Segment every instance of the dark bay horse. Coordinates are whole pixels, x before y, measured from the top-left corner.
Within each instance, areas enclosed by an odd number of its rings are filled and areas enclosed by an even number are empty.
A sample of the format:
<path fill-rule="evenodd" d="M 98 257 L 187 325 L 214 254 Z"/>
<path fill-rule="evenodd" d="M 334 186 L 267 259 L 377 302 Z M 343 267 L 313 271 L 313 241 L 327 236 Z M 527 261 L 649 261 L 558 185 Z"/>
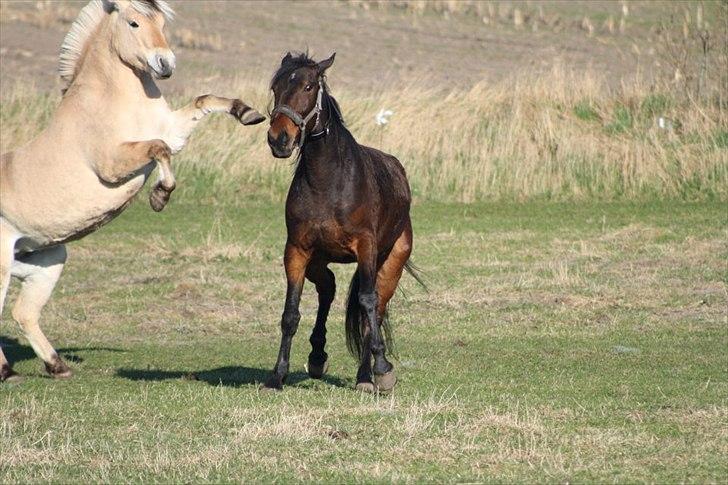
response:
<path fill-rule="evenodd" d="M 288 159 L 298 145 L 299 157 L 286 205 L 287 240 L 284 257 L 287 285 L 285 305 L 281 323 L 282 335 L 280 350 L 272 375 L 265 384 L 266 388 L 281 389 L 289 369 L 290 348 L 300 320 L 299 305 L 305 278 L 313 283 L 318 293 L 319 305 L 316 321 L 310 340 L 312 347 L 308 361 L 308 374 L 320 379 L 327 370 L 326 321 L 335 292 L 335 279 L 328 263 L 357 263 L 357 269 L 352 279 L 347 306 L 346 329 L 348 349 L 360 360 L 356 388 L 365 392 L 390 391 L 396 383 L 394 368 L 385 356 L 389 337 L 386 314 L 387 305 L 394 293 L 404 269 L 412 271 L 408 263 L 412 247 L 412 230 L 410 216 L 411 193 L 404 169 L 396 158 L 380 151 L 358 144 L 345 125 L 337 102 L 330 94 L 325 79 L 325 71 L 334 63 L 334 56 L 317 63 L 306 54 L 292 55 L 288 52 L 271 82 L 275 102 L 267 140 L 275 157 Z"/>

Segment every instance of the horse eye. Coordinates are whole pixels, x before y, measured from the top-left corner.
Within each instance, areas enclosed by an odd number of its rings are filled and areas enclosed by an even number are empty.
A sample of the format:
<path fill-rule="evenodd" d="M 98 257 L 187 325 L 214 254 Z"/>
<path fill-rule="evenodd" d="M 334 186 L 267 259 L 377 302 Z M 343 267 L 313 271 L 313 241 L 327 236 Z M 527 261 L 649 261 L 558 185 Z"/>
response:
<path fill-rule="evenodd" d="M 140 25 L 136 22 L 132 20 L 130 21 L 128 21 L 129 26 L 133 28 L 138 28 L 139 26 Z"/>
<path fill-rule="evenodd" d="M 313 85 L 312 84 L 308 84 L 307 86 L 306 84 L 305 90 L 307 91 L 311 91 L 313 87 Z"/>

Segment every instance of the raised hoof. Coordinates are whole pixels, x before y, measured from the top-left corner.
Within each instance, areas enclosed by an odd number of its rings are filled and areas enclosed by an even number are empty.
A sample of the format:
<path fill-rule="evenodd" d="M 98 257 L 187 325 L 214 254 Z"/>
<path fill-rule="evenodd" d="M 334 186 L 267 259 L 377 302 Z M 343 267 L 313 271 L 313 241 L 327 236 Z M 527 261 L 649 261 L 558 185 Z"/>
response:
<path fill-rule="evenodd" d="M 396 384 L 397 380 L 394 370 L 382 375 L 374 375 L 374 384 L 377 391 L 378 392 L 386 393 L 392 390 Z"/>
<path fill-rule="evenodd" d="M 329 366 L 328 361 L 323 361 L 325 362 L 321 365 L 312 364 L 309 360 L 307 371 L 309 376 L 314 379 L 321 379 L 327 371 Z"/>
<path fill-rule="evenodd" d="M 249 107 L 239 99 L 233 100 L 233 103 L 230 112 L 242 125 L 254 125 L 263 122 L 267 118 L 255 110 Z"/>
<path fill-rule="evenodd" d="M 157 183 L 153 188 L 149 196 L 149 201 L 152 208 L 155 212 L 161 212 L 166 206 L 169 201 L 172 192 L 175 188 L 175 186 L 167 188 L 163 187 L 161 184 Z"/>
<path fill-rule="evenodd" d="M 373 383 L 369 382 L 360 382 L 356 384 L 355 389 L 360 392 L 367 393 L 373 393 L 375 392 L 375 388 Z"/>
<path fill-rule="evenodd" d="M 0 370 L 0 383 L 19 383 L 23 381 L 23 377 L 13 371 L 11 367 L 8 364 L 4 364 Z"/>
<path fill-rule="evenodd" d="M 69 367 L 57 356 L 55 356 L 51 363 L 45 363 L 45 368 L 47 373 L 52 377 L 58 379 L 66 379 L 72 377 L 73 373 Z"/>

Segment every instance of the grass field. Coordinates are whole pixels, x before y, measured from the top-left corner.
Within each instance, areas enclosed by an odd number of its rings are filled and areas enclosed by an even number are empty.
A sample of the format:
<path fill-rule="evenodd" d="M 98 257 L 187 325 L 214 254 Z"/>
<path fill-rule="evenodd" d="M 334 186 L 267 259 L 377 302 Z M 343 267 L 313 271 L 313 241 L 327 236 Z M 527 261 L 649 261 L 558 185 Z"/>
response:
<path fill-rule="evenodd" d="M 360 395 L 353 390 L 355 366 L 343 343 L 343 298 L 353 267 L 335 267 L 339 289 L 329 322 L 330 371 L 324 382 L 307 379 L 304 369 L 316 300 L 310 284 L 304 291 L 302 324 L 294 344 L 291 377 L 283 393 L 265 393 L 257 389 L 275 360 L 284 290 L 282 265 L 283 213 L 280 203 L 198 205 L 182 192 L 162 215 L 153 214 L 142 199 L 104 230 L 70 246 L 69 264 L 44 315 L 44 329 L 76 372 L 69 382 L 43 378 L 41 364 L 6 317 L 2 330 L 4 348 L 26 382 L 0 386 L 0 482 L 63 481 L 390 481 L 722 482 L 728 473 L 728 377 L 726 205 L 721 202 L 526 204 L 486 203 L 463 205 L 428 202 L 414 206 L 415 261 L 425 270 L 429 294 L 407 277 L 392 304 L 400 381 L 392 396 Z"/>

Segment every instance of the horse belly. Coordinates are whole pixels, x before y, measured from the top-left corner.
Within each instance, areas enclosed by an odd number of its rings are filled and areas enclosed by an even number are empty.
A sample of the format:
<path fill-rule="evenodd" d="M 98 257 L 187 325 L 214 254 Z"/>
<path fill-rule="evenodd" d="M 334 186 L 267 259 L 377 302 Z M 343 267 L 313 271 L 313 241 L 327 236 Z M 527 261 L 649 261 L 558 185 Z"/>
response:
<path fill-rule="evenodd" d="M 112 187 L 104 184 L 93 173 L 91 177 L 79 177 L 77 186 L 72 190 L 61 190 L 35 199 L 34 203 L 23 210 L 20 218 L 12 217 L 14 224 L 25 236 L 18 242 L 18 250 L 29 251 L 82 238 L 109 222 L 117 216 L 130 204 L 134 197 L 142 188 L 153 168 L 151 164 L 143 172 L 121 185 Z"/>

